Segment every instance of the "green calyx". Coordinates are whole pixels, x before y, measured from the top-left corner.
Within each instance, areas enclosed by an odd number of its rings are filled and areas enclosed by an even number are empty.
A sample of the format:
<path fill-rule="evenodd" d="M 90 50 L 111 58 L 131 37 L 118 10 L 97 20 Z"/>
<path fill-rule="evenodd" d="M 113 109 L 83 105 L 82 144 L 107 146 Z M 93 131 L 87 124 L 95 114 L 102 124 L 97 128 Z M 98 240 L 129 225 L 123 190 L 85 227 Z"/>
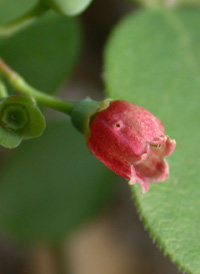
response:
<path fill-rule="evenodd" d="M 73 124 L 80 132 L 84 134 L 86 138 L 89 138 L 90 134 L 90 125 L 92 121 L 92 118 L 99 112 L 105 109 L 109 106 L 111 101 L 113 101 L 112 99 L 108 99 L 101 101 L 94 101 L 90 99 L 85 99 L 76 103 L 72 109 L 71 114 L 70 112 L 71 118 L 71 120 Z"/>
<path fill-rule="evenodd" d="M 23 139 L 27 139 L 36 137 L 41 135 L 45 128 L 45 120 L 42 114 L 39 109 L 32 100 L 27 97 L 21 96 L 12 96 L 4 98 L 0 101 L 0 145 L 1 145 L 7 148 L 12 148 L 16 147 L 20 144 Z"/>
<path fill-rule="evenodd" d="M 79 14 L 86 9 L 91 2 L 93 0 L 39 0 L 44 3 L 49 7 L 53 8 L 54 9 L 58 12 L 64 15 L 71 16 L 77 15 Z"/>

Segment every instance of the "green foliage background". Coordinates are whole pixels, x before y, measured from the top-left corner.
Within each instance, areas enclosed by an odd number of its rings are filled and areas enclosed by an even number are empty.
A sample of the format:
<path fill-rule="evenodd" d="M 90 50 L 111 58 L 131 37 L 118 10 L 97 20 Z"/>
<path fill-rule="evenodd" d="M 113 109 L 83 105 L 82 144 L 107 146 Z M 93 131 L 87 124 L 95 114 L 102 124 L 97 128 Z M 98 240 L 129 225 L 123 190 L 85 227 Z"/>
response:
<path fill-rule="evenodd" d="M 200 157 L 199 140 L 200 132 L 199 127 L 200 75 L 200 17 L 199 0 L 189 1 L 182 0 L 173 2 L 175 6 L 182 5 L 186 7 L 174 9 L 162 9 L 161 6 L 166 6 L 166 1 L 141 1 L 152 8 L 148 9 L 139 9 L 122 20 L 111 33 L 105 48 L 104 61 L 104 74 L 107 96 L 116 99 L 124 99 L 145 107 L 161 119 L 169 136 L 176 139 L 177 145 L 175 152 L 168 160 L 170 167 L 170 176 L 165 183 L 151 184 L 149 193 L 142 195 L 139 185 L 133 186 L 133 194 L 144 223 L 153 237 L 166 254 L 184 270 L 188 273 L 200 274 L 200 237 L 199 226 L 200 222 L 199 181 L 200 176 L 199 161 Z M 89 154 L 81 135 L 73 130 L 66 119 L 48 126 L 46 133 L 39 139 L 25 143 L 17 150 L 15 156 L 5 161 L 2 171 L 0 190 L 0 219 L 5 230 L 15 241 L 32 244 L 40 241 L 55 242 L 67 236 L 83 223 L 101 212 L 109 205 L 119 186 L 115 181 L 115 176 Z M 0 55 L 32 85 L 49 93 L 53 93 L 65 77 L 69 78 L 76 64 L 82 45 L 82 32 L 79 19 L 65 17 L 50 11 L 35 24 L 11 37 L 0 39 Z M 29 0 L 0 0 L 0 24 L 16 18 L 34 5 L 37 1 Z M 69 3 L 75 4 L 83 2 L 79 1 Z"/>

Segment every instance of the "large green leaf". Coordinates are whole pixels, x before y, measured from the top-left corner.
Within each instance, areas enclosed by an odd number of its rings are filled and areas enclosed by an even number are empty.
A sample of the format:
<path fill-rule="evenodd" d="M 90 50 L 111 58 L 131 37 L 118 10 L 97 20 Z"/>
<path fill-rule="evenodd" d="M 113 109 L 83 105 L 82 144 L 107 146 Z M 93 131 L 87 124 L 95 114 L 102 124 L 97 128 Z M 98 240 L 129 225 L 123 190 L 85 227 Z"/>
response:
<path fill-rule="evenodd" d="M 0 42 L 0 54 L 9 65 L 18 72 L 31 84 L 35 87 L 47 92 L 53 92 L 58 86 L 63 81 L 64 77 L 69 76 L 75 64 L 80 48 L 80 29 L 79 22 L 75 19 L 70 19 L 56 14 L 52 12 L 45 15 L 37 23 L 10 37 Z"/>
<path fill-rule="evenodd" d="M 108 97 L 125 99 L 147 108 L 162 120 L 166 128 L 166 133 L 177 141 L 177 147 L 173 155 L 168 159 L 170 166 L 170 176 L 166 182 L 150 185 L 150 191 L 143 196 L 138 186 L 133 188 L 137 204 L 145 225 L 164 251 L 183 269 L 189 273 L 200 274 L 200 202 L 199 198 L 200 192 L 200 149 L 199 145 L 200 133 L 199 123 L 200 119 L 200 19 L 200 10 L 192 8 L 172 11 L 142 11 L 131 14 L 120 23 L 111 35 L 105 51 L 105 80 Z"/>
<path fill-rule="evenodd" d="M 13 158 L 9 159 L 5 162 L 1 172 L 0 197 L 0 218 L 1 226 L 7 234 L 16 241 L 25 243 L 48 242 L 53 242 L 69 236 L 69 234 L 82 224 L 99 214 L 110 203 L 118 185 L 115 181 L 115 176 L 94 157 L 86 147 L 84 137 L 70 125 L 68 121 L 62 121 L 49 125 L 42 137 L 22 144 L 16 153 Z"/>

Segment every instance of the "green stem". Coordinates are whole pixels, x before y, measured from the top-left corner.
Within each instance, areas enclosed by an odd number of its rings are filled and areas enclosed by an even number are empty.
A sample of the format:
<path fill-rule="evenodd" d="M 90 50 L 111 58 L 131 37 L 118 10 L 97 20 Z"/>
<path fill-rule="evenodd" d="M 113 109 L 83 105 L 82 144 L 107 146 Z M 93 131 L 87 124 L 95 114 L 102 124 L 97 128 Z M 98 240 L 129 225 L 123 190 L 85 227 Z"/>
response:
<path fill-rule="evenodd" d="M 6 87 L 0 77 L 0 99 L 8 96 L 7 90 Z"/>
<path fill-rule="evenodd" d="M 0 26 L 0 36 L 9 36 L 31 24 L 39 17 L 45 13 L 48 9 L 48 7 L 40 2 L 39 2 L 30 10 L 28 12 L 17 19 L 10 22 L 4 25 Z"/>
<path fill-rule="evenodd" d="M 52 108 L 56 110 L 64 113 L 70 115 L 72 108 L 73 107 L 75 103 L 62 100 L 53 96 L 49 95 L 46 94 L 36 89 L 30 85 L 19 75 L 10 68 L 7 65 L 0 57 L 0 74 L 5 75 L 3 76 L 9 81 L 12 86 L 13 87 L 21 93 L 29 97 L 33 98 L 36 102 L 48 107 Z"/>

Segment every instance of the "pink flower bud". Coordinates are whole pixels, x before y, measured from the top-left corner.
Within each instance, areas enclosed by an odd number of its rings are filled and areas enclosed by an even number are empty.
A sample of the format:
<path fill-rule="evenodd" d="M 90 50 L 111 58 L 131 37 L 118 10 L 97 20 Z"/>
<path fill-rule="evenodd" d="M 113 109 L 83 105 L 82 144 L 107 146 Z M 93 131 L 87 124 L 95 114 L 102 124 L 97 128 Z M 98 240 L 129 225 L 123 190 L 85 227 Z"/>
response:
<path fill-rule="evenodd" d="M 129 179 L 129 184 L 135 184 L 137 181 L 141 186 L 143 194 L 148 191 L 150 182 L 160 182 L 166 180 L 169 174 L 169 167 L 167 162 L 164 158 L 169 156 L 174 151 L 176 144 L 175 140 L 171 140 L 165 133 L 165 129 L 161 121 L 144 108 L 128 102 L 119 100 L 111 102 L 109 106 L 104 110 L 98 113 L 94 118 L 90 126 L 90 132 L 91 134 L 87 141 L 88 146 L 92 153 L 109 168 L 116 173 L 121 176 Z"/>

